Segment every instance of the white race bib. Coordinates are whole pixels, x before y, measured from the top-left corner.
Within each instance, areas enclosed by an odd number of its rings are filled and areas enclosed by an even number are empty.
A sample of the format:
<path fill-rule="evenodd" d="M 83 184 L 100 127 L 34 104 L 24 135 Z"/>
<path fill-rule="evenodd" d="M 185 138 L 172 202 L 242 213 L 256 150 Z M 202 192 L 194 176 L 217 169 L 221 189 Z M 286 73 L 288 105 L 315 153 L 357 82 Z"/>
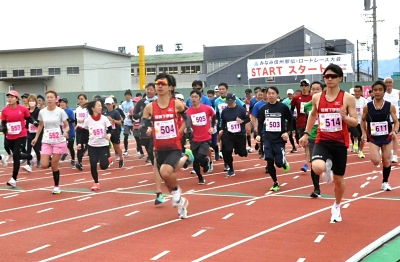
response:
<path fill-rule="evenodd" d="M 300 105 L 300 109 L 299 113 L 305 114 L 304 107 L 307 102 L 301 102 Z"/>
<path fill-rule="evenodd" d="M 56 143 L 62 140 L 61 132 L 60 128 L 54 128 L 52 129 L 45 129 L 44 131 L 43 138 L 43 142 L 48 143 Z"/>
<path fill-rule="evenodd" d="M 371 135 L 374 136 L 378 136 L 387 135 L 389 130 L 388 126 L 388 122 L 387 121 L 383 121 L 381 122 L 372 122 L 370 123 Z"/>
<path fill-rule="evenodd" d="M 340 115 L 340 113 L 325 113 L 323 114 L 319 114 L 319 125 L 320 131 L 325 132 L 334 132 L 341 131 L 342 129 L 342 119 Z"/>
<path fill-rule="evenodd" d="M 7 130 L 8 134 L 14 135 L 19 134 L 22 130 L 21 122 L 11 122 L 6 124 L 7 126 Z"/>
<path fill-rule="evenodd" d="M 154 125 L 155 131 L 156 139 L 169 139 L 177 137 L 177 132 L 174 120 L 172 118 L 171 120 L 159 121 L 155 121 Z"/>
<path fill-rule="evenodd" d="M 265 123 L 266 127 L 265 126 L 266 131 L 271 132 L 281 132 L 281 120 L 280 118 L 272 117 L 268 117 L 265 119 Z"/>
<path fill-rule="evenodd" d="M 207 121 L 205 112 L 201 112 L 196 114 L 191 115 L 192 124 L 195 126 L 202 126 L 206 125 Z"/>
<path fill-rule="evenodd" d="M 29 130 L 28 128 L 29 133 L 36 133 L 38 128 L 34 125 L 30 123 L 29 124 Z"/>
<path fill-rule="evenodd" d="M 218 104 L 218 110 L 220 114 L 224 108 L 225 109 L 227 106 L 227 104 L 226 103 L 222 103 Z"/>
<path fill-rule="evenodd" d="M 228 131 L 232 133 L 236 133 L 241 131 L 241 127 L 240 123 L 239 123 L 236 121 L 231 121 L 227 123 L 227 127 Z"/>
<path fill-rule="evenodd" d="M 92 138 L 101 138 L 106 136 L 106 134 L 105 127 L 103 126 L 93 126 L 95 127 L 90 127 L 89 130 L 89 137 Z"/>

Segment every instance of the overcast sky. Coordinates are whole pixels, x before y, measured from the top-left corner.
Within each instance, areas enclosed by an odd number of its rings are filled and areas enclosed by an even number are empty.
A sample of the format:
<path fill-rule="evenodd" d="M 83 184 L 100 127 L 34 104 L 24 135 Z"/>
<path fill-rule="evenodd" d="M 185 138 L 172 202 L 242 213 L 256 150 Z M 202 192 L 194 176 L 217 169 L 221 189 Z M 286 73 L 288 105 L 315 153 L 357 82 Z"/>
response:
<path fill-rule="evenodd" d="M 372 42 L 372 22 L 367 22 L 373 11 L 364 12 L 364 0 L 333 0 L 329 1 L 313 0 L 294 0 L 278 1 L 268 0 L 225 1 L 219 0 L 185 1 L 138 0 L 122 1 L 107 1 L 71 0 L 67 1 L 27 0 L 2 1 L 0 16 L 2 22 L 1 33 L 0 50 L 77 45 L 86 45 L 117 51 L 119 46 L 125 46 L 127 51 L 136 54 L 136 45 L 145 45 L 146 54 L 155 54 L 156 45 L 163 44 L 164 53 L 174 53 L 175 43 L 183 43 L 183 52 L 203 52 L 203 45 L 210 46 L 252 44 L 267 43 L 303 25 L 308 27 L 326 39 L 347 39 L 356 44 L 356 40 Z M 399 56 L 398 46 L 394 46 L 394 39 L 399 39 L 400 14 L 400 0 L 376 0 L 378 19 L 385 21 L 378 23 L 378 59 L 391 59 Z M 366 51 L 360 51 L 360 59 L 370 59 L 371 55 Z"/>

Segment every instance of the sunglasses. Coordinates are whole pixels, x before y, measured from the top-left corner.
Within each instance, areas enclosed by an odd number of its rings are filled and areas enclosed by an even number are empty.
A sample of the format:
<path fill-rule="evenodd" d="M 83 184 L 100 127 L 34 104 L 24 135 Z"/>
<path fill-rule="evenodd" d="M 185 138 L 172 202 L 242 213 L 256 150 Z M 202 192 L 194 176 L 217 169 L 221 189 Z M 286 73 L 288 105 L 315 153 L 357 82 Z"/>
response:
<path fill-rule="evenodd" d="M 326 74 L 322 77 L 325 79 L 330 79 L 328 78 L 335 79 L 339 77 L 339 75 L 335 74 Z"/>
<path fill-rule="evenodd" d="M 164 86 L 168 85 L 168 82 L 164 80 L 159 80 L 155 81 L 155 84 L 158 85 Z"/>

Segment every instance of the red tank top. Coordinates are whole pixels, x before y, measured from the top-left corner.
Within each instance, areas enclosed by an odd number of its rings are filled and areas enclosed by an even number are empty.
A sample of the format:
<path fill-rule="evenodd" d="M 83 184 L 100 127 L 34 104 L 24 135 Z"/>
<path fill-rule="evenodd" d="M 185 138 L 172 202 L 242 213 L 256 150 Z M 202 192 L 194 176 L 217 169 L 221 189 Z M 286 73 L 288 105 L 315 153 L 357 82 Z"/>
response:
<path fill-rule="evenodd" d="M 152 101 L 153 113 L 153 117 L 154 125 L 152 130 L 154 142 L 154 151 L 162 151 L 181 150 L 182 148 L 179 135 L 178 134 L 177 116 L 175 110 L 175 98 L 171 98 L 168 107 L 163 109 L 159 107 L 157 101 Z"/>
<path fill-rule="evenodd" d="M 321 142 L 326 142 L 332 144 L 340 144 L 349 147 L 349 136 L 347 124 L 343 121 L 340 115 L 340 109 L 343 104 L 343 100 L 345 92 L 341 89 L 339 93 L 334 101 L 326 101 L 326 92 L 322 92 L 319 103 L 318 110 L 319 123 L 317 136 L 315 141 L 315 145 Z"/>

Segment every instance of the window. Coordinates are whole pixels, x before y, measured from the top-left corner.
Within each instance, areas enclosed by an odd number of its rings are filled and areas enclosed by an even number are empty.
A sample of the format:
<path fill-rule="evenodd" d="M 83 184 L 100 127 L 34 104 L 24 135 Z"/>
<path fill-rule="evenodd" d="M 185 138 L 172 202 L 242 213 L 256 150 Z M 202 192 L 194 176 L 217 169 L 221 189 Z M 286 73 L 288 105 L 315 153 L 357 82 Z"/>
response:
<path fill-rule="evenodd" d="M 75 75 L 79 74 L 79 67 L 67 67 L 67 75 L 71 75 L 71 74 Z"/>
<path fill-rule="evenodd" d="M 274 58 L 275 57 L 275 53 L 274 50 L 272 50 L 270 51 L 265 53 L 265 57 L 266 59 L 270 58 Z M 275 77 L 267 77 L 265 78 L 266 82 L 275 82 Z"/>
<path fill-rule="evenodd" d="M 135 69 L 133 68 L 131 68 L 131 75 L 135 75 Z"/>
<path fill-rule="evenodd" d="M 13 77 L 20 77 L 24 76 L 24 69 L 19 69 L 21 70 L 13 70 Z"/>
<path fill-rule="evenodd" d="M 156 68 L 146 68 L 146 75 L 155 75 L 156 73 Z"/>
<path fill-rule="evenodd" d="M 61 73 L 61 72 L 60 68 L 48 68 L 49 72 L 49 75 L 60 75 Z"/>
<path fill-rule="evenodd" d="M 310 44 L 311 40 L 310 42 L 310 35 L 306 34 L 305 35 L 305 43 Z"/>
<path fill-rule="evenodd" d="M 172 74 L 178 74 L 178 67 L 159 67 L 159 73 Z"/>
<path fill-rule="evenodd" d="M 200 72 L 200 66 L 181 66 L 181 74 L 198 74 L 196 73 Z"/>
<path fill-rule="evenodd" d="M 0 70 L 0 77 L 7 77 L 7 70 Z"/>
<path fill-rule="evenodd" d="M 211 73 L 211 72 L 216 70 L 230 63 L 229 61 L 223 61 L 221 62 L 208 62 L 207 65 L 207 73 Z"/>
<path fill-rule="evenodd" d="M 137 68 L 137 75 L 140 75 L 140 70 L 141 69 Z"/>
<path fill-rule="evenodd" d="M 30 70 L 31 76 L 41 76 L 42 74 L 42 69 L 32 69 Z"/>

